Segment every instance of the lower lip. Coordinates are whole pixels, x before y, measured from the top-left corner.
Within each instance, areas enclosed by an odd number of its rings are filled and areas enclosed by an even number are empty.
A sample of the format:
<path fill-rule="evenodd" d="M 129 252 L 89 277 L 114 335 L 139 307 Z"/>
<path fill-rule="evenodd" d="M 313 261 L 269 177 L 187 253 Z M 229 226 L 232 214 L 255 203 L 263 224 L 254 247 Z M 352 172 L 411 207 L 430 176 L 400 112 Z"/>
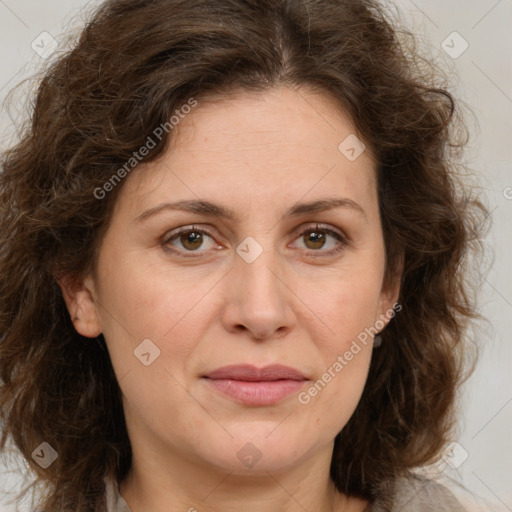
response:
<path fill-rule="evenodd" d="M 206 378 L 209 385 L 226 395 L 248 405 L 270 405 L 276 403 L 297 392 L 303 386 L 306 381 L 288 380 L 264 381 L 244 381 L 228 379 L 212 379 Z"/>

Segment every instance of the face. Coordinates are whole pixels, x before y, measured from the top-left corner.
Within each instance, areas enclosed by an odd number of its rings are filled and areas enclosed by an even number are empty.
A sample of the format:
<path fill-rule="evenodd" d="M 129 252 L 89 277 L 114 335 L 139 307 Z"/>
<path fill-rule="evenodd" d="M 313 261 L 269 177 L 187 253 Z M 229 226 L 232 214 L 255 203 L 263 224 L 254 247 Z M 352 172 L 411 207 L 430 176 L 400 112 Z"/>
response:
<path fill-rule="evenodd" d="M 372 350 L 371 328 L 386 325 L 398 289 L 383 289 L 385 250 L 379 214 L 374 162 L 368 148 L 359 155 L 354 126 L 328 96 L 282 87 L 258 94 L 241 94 L 218 101 L 201 102 L 181 121 L 167 150 L 160 160 L 140 166 L 127 177 L 100 249 L 96 274 L 87 278 L 79 290 L 72 291 L 61 283 L 76 329 L 87 337 L 103 333 L 122 392 L 129 435 L 137 453 L 177 458 L 231 471 L 276 471 L 332 449 L 333 440 L 354 412 L 366 381 Z M 196 207 L 184 211 L 168 205 L 185 200 Z M 280 367 L 257 373 L 269 365 L 281 365 L 294 369 L 291 373 Z M 251 365 L 241 368 L 212 373 L 229 365 Z M 204 208 L 206 201 L 218 208 Z"/>

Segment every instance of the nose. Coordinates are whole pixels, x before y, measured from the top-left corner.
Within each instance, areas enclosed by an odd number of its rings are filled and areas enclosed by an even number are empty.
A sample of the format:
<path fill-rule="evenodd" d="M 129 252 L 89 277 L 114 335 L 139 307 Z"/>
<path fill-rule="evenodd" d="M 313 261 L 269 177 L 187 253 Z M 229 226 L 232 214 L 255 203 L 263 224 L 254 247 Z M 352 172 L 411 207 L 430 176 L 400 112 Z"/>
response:
<path fill-rule="evenodd" d="M 249 263 L 237 254 L 227 281 L 227 294 L 222 316 L 224 327 L 231 332 L 247 331 L 251 338 L 260 340 L 283 336 L 292 329 L 296 321 L 293 304 L 293 293 L 290 286 L 287 282 L 285 264 L 280 261 L 273 250 L 265 248 L 261 254 L 253 261 Z"/>

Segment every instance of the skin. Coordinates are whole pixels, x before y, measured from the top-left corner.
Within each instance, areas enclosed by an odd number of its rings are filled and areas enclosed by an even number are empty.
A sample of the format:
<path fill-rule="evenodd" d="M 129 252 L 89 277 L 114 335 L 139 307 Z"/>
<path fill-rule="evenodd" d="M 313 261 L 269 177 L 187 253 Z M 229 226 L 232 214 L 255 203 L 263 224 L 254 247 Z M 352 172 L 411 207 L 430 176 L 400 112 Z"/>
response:
<path fill-rule="evenodd" d="M 330 97 L 305 89 L 280 87 L 261 93 L 237 94 L 214 101 L 203 101 L 175 127 L 170 146 L 158 161 L 140 165 L 125 181 L 100 249 L 95 273 L 78 282 L 64 278 L 60 283 L 76 330 L 86 337 L 104 335 L 122 392 L 127 426 L 133 450 L 133 465 L 119 489 L 133 512 L 181 510 L 186 511 L 288 511 L 363 511 L 365 501 L 338 493 L 328 475 L 334 439 L 353 414 L 364 388 L 372 351 L 372 338 L 308 404 L 299 403 L 296 393 L 274 405 L 250 407 L 214 391 L 200 376 L 226 364 L 250 363 L 260 367 L 277 362 L 297 368 L 309 379 L 302 390 L 308 390 L 351 346 L 357 336 L 391 310 L 398 297 L 398 279 L 384 289 L 385 249 L 379 214 L 374 161 L 368 148 L 354 161 L 349 161 L 337 146 L 356 129 Z M 161 203 L 200 198 L 230 208 L 240 217 L 232 220 L 166 209 L 141 221 L 136 217 Z M 350 198 L 365 211 L 344 207 L 291 217 L 283 216 L 292 205 L 335 196 Z M 299 232 L 318 223 L 347 237 L 346 245 L 325 231 L 324 245 Z M 133 355 L 143 339 L 150 339 L 161 353 L 148 367 Z M 175 229 L 189 226 L 191 231 L 208 227 L 214 236 L 203 235 L 203 243 L 187 243 L 186 236 L 168 241 Z M 250 264 L 237 254 L 236 248 L 250 235 L 264 251 Z M 250 468 L 236 454 L 250 441 L 261 458 Z M 341 246 L 341 251 L 327 256 L 328 250 Z M 166 246 L 182 253 L 165 251 Z"/>

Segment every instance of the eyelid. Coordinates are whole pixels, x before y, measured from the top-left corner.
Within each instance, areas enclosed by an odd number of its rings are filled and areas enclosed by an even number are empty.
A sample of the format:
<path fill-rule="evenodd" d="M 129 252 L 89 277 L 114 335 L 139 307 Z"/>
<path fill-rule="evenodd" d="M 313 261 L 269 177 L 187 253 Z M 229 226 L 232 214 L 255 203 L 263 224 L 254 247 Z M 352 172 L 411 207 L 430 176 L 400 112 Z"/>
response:
<path fill-rule="evenodd" d="M 184 233 L 191 232 L 198 232 L 207 234 L 211 238 L 215 240 L 216 236 L 210 228 L 193 224 L 194 225 L 189 225 L 180 227 L 169 231 L 163 236 L 162 240 L 162 244 L 165 245 L 169 243 L 171 239 L 176 237 Z M 193 252 L 192 250 L 187 252 Z"/>
<path fill-rule="evenodd" d="M 324 231 L 338 240 L 342 247 L 337 246 L 333 249 L 327 250 L 317 249 L 319 250 L 309 249 L 305 250 L 308 254 L 317 257 L 332 255 L 351 245 L 349 237 L 342 231 L 331 225 L 318 222 L 310 222 L 312 223 L 303 224 L 292 231 L 291 236 L 294 237 L 292 242 L 305 233 L 316 230 Z M 167 246 L 172 239 L 177 237 L 181 234 L 189 232 L 197 232 L 206 234 L 216 242 L 216 236 L 211 228 L 204 226 L 198 226 L 194 224 L 180 227 L 167 232 L 162 239 L 162 245 L 169 251 L 176 254 L 186 254 L 189 258 L 198 257 L 202 253 L 206 253 L 210 251 L 185 251 L 175 248 L 171 249 Z"/>
<path fill-rule="evenodd" d="M 310 231 L 314 231 L 315 229 L 324 231 L 334 233 L 344 240 L 348 242 L 349 240 L 348 236 L 344 232 L 337 228 L 329 224 L 318 222 L 312 222 L 304 224 L 292 231 L 292 235 L 299 235 L 305 232 Z"/>
<path fill-rule="evenodd" d="M 335 248 L 328 250 L 316 250 L 310 249 L 305 251 L 312 257 L 327 257 L 338 253 L 344 249 L 351 246 L 351 240 L 345 233 L 332 225 L 319 222 L 314 222 L 305 225 L 301 225 L 300 227 L 293 231 L 294 241 L 302 235 L 308 232 L 317 230 L 326 232 L 338 240 L 339 244 Z"/>

